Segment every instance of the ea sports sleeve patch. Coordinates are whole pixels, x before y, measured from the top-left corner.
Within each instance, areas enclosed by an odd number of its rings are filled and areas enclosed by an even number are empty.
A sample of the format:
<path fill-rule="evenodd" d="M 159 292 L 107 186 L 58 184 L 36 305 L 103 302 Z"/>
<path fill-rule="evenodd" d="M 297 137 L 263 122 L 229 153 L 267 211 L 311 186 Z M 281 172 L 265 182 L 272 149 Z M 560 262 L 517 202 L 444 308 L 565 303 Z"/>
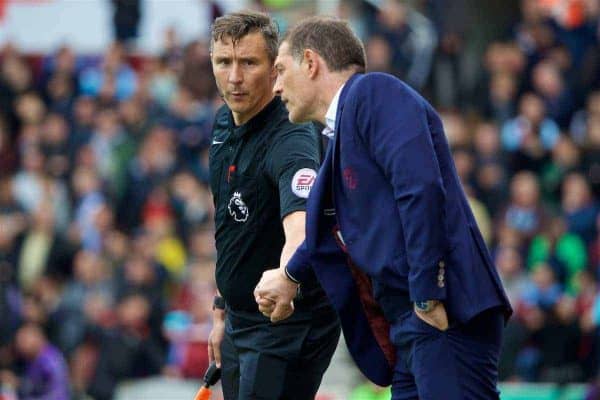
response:
<path fill-rule="evenodd" d="M 309 168 L 300 168 L 295 172 L 291 181 L 291 187 L 292 193 L 299 197 L 304 199 L 308 198 L 311 189 L 316 179 L 317 173 L 315 169 Z"/>

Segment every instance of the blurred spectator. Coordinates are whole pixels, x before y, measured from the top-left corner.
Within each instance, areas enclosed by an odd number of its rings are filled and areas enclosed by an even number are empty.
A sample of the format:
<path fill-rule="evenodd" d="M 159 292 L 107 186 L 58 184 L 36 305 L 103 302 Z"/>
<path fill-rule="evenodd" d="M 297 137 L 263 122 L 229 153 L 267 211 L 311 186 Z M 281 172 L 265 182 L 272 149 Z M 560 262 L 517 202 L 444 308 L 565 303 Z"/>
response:
<path fill-rule="evenodd" d="M 597 199 L 600 198 L 600 116 L 596 117 L 590 118 L 587 130 L 587 135 L 585 145 L 583 152 L 582 170 L 586 178 L 590 184 Z"/>
<path fill-rule="evenodd" d="M 185 46 L 183 54 L 183 65 L 180 78 L 181 89 L 182 88 L 190 92 L 192 97 L 197 100 L 206 100 L 211 98 L 216 92 L 216 88 L 212 74 L 212 68 L 210 62 L 210 55 L 208 45 L 200 41 L 194 41 Z"/>
<path fill-rule="evenodd" d="M 77 201 L 71 235 L 76 237 L 84 249 L 96 252 L 102 251 L 102 240 L 101 233 L 96 225 L 96 219 L 106 204 L 105 196 L 101 191 L 99 178 L 95 171 L 81 167 L 74 171 L 72 179 L 72 186 L 74 190 Z"/>
<path fill-rule="evenodd" d="M 191 378 L 202 378 L 208 366 L 208 339 L 212 326 L 212 318 L 211 311 L 214 286 L 207 281 L 195 283 L 196 292 L 188 309 L 169 312 L 165 317 L 163 327 L 166 336 L 170 343 L 169 354 L 167 364 L 167 373 L 172 376 Z"/>
<path fill-rule="evenodd" d="M 149 81 L 148 84 L 151 97 L 156 103 L 166 109 L 171 102 L 178 88 L 177 77 L 176 72 L 169 66 L 169 56 L 165 55 L 155 59 L 150 59 L 145 65 L 146 69 L 145 72 L 148 76 Z"/>
<path fill-rule="evenodd" d="M 543 310 L 547 311 L 553 308 L 562 296 L 563 292 L 562 288 L 556 277 L 555 273 L 552 267 L 546 263 L 541 262 L 530 268 L 533 272 L 528 286 L 524 291 L 521 298 L 526 307 L 538 307 Z"/>
<path fill-rule="evenodd" d="M 31 71 L 29 67 L 15 49 L 9 47 L 4 49 L 1 68 L 0 69 L 0 109 L 7 113 L 8 123 L 10 129 L 18 129 L 20 121 L 16 115 L 15 106 L 15 99 L 33 87 L 33 80 Z"/>
<path fill-rule="evenodd" d="M 600 204 L 594 198 L 591 192 L 590 187 L 584 176 L 578 173 L 572 173 L 565 178 L 562 185 L 562 209 L 565 213 L 569 231 L 582 239 L 587 247 L 599 233 L 596 227 L 596 219 L 600 213 Z"/>
<path fill-rule="evenodd" d="M 94 96 L 99 96 L 100 100 L 106 104 L 110 104 L 115 100 L 123 100 L 127 99 L 133 95 L 137 86 L 137 77 L 135 71 L 126 63 L 123 45 L 115 43 L 107 49 L 99 66 L 91 67 L 82 71 L 79 78 L 80 91 L 84 94 Z"/>
<path fill-rule="evenodd" d="M 566 175 L 576 170 L 581 162 L 580 152 L 571 139 L 565 136 L 561 136 L 551 153 L 551 157 L 543 166 L 540 172 L 540 180 L 542 191 L 542 197 L 546 205 L 555 209 L 559 209 L 558 203 L 560 198 L 561 186 Z"/>
<path fill-rule="evenodd" d="M 61 322 L 58 328 L 57 339 L 60 349 L 69 355 L 84 341 L 88 322 L 88 318 L 98 322 L 108 318 L 108 314 L 113 306 L 112 302 L 115 296 L 115 289 L 110 279 L 111 277 L 105 261 L 95 254 L 88 251 L 79 251 L 75 257 L 74 266 L 73 280 L 68 283 L 62 294 L 58 310 Z"/>
<path fill-rule="evenodd" d="M 21 296 L 18 288 L 13 282 L 12 272 L 12 267 L 7 261 L 0 261 L 0 314 L 2 317 L 0 320 L 0 353 L 6 352 L 12 340 L 20 322 L 21 306 Z M 0 355 L 0 369 L 5 362 Z"/>
<path fill-rule="evenodd" d="M 541 1 L 537 0 L 520 0 L 521 10 L 521 19 L 514 29 L 514 37 L 518 45 L 526 55 L 528 60 L 528 69 L 539 62 L 550 48 L 555 44 L 556 40 L 548 10 L 542 7 Z"/>
<path fill-rule="evenodd" d="M 513 171 L 517 171 L 523 169 L 528 169 L 536 172 L 540 170 L 550 151 L 553 149 L 557 142 L 560 134 L 557 124 L 546 116 L 545 106 L 540 98 L 536 94 L 528 93 L 522 96 L 519 105 L 519 114 L 515 118 L 508 121 L 502 126 L 502 141 L 504 149 L 512 153 L 511 162 Z"/>
<path fill-rule="evenodd" d="M 409 85 L 418 90 L 422 89 L 426 83 L 432 66 L 437 39 L 434 28 L 430 20 L 401 1 L 397 0 L 383 0 L 377 15 L 378 24 L 373 27 L 374 31 L 388 42 L 391 48 L 392 63 L 392 71 Z"/>
<path fill-rule="evenodd" d="M 40 326 L 29 322 L 19 329 L 16 336 L 15 345 L 18 355 L 24 359 L 26 363 L 24 375 L 17 376 L 7 371 L 2 371 L 0 377 L 2 383 L 17 386 L 19 398 L 23 400 L 33 400 L 42 398 L 56 400 L 68 400 L 70 395 L 68 369 L 65 361 L 59 350 L 49 343 Z"/>
<path fill-rule="evenodd" d="M 476 107 L 485 117 L 491 119 L 498 124 L 502 124 L 514 116 L 517 110 L 518 96 L 525 78 L 523 74 L 526 64 L 525 56 L 521 49 L 513 43 L 496 42 L 490 44 L 486 50 L 483 59 L 484 72 L 477 84 L 476 93 L 477 102 Z"/>
<path fill-rule="evenodd" d="M 125 192 L 120 201 L 118 216 L 123 228 L 131 229 L 140 226 L 142 221 L 142 209 L 155 185 L 166 182 L 176 168 L 176 156 L 172 131 L 163 125 L 155 125 L 141 143 L 137 151 L 136 157 L 129 161 L 126 179 Z"/>
<path fill-rule="evenodd" d="M 70 47 L 65 46 L 60 48 L 55 54 L 46 60 L 45 67 L 40 80 L 40 86 L 46 102 L 50 110 L 67 117 L 71 109 L 73 100 L 78 93 L 78 86 L 77 82 L 78 68 L 76 57 L 73 51 Z"/>
<path fill-rule="evenodd" d="M 137 38 L 138 32 L 138 27 L 141 16 L 141 4 L 140 0 L 112 0 L 114 11 L 113 15 L 114 35 L 117 41 L 125 44 L 133 39 Z"/>
<path fill-rule="evenodd" d="M 546 382 L 556 382 L 560 384 L 581 381 L 584 377 L 579 358 L 579 349 L 581 338 L 581 333 L 577 321 L 577 315 L 575 312 L 575 302 L 573 298 L 566 296 L 562 296 L 558 301 L 549 314 L 548 321 L 540 333 L 540 346 L 542 357 L 540 363 L 540 371 L 539 380 Z"/>
<path fill-rule="evenodd" d="M 555 64 L 549 61 L 542 61 L 535 66 L 532 72 L 533 89 L 539 94 L 544 102 L 547 116 L 558 124 L 560 128 L 565 129 L 569 126 L 570 119 L 572 114 L 575 110 L 574 96 L 566 85 L 559 69 Z"/>
<path fill-rule="evenodd" d="M 208 188 L 199 182 L 194 175 L 188 172 L 180 172 L 174 176 L 171 182 L 171 189 L 175 211 L 181 224 L 178 228 L 181 233 L 182 231 L 184 237 L 189 237 L 189 233 L 196 227 L 208 221 L 211 210 L 208 206 L 211 203 Z"/>
<path fill-rule="evenodd" d="M 365 44 L 366 54 L 369 61 L 368 67 L 369 71 L 386 72 L 384 73 L 394 74 L 392 63 L 392 49 L 389 42 L 383 37 L 379 35 L 372 35 Z"/>
<path fill-rule="evenodd" d="M 0 178 L 7 176 L 13 173 L 17 167 L 17 155 L 14 148 L 13 139 L 10 134 L 8 124 L 0 113 Z"/>
<path fill-rule="evenodd" d="M 496 216 L 505 203 L 507 197 L 506 192 L 508 181 L 507 171 L 505 169 L 505 157 L 502 151 L 500 143 L 500 136 L 498 127 L 492 123 L 484 122 L 477 125 L 475 129 L 473 141 L 476 162 L 474 174 L 474 188 L 478 197 L 488 208 L 492 216 Z"/>
<path fill-rule="evenodd" d="M 544 227 L 542 233 L 533 238 L 529 249 L 527 262 L 528 268 L 532 270 L 535 276 L 536 272 L 535 269 L 542 265 L 550 267 L 554 271 L 554 276 L 567 291 L 572 295 L 576 294 L 577 286 L 575 281 L 578 273 L 582 271 L 587 265 L 587 256 L 586 247 L 581 238 L 571 233 L 567 232 L 566 221 L 561 217 L 556 217 L 548 221 L 548 226 Z"/>
<path fill-rule="evenodd" d="M 40 138 L 40 148 L 46 159 L 46 169 L 49 175 L 54 178 L 64 179 L 67 175 L 69 167 L 69 127 L 67 121 L 62 115 L 55 113 L 49 113 L 45 119 L 42 126 Z"/>
<path fill-rule="evenodd" d="M 108 185 L 109 191 L 119 198 L 123 189 L 127 163 L 131 157 L 135 154 L 135 144 L 127 134 L 120 123 L 119 117 L 117 111 L 111 108 L 106 108 L 98 112 L 96 120 L 94 132 L 90 140 L 89 144 L 94 154 L 100 176 Z"/>
<path fill-rule="evenodd" d="M 28 229 L 20 236 L 15 244 L 17 259 L 16 277 L 22 290 L 30 289 L 35 282 L 43 275 L 48 275 L 63 281 L 69 279 L 72 274 L 71 269 L 75 248 L 61 233 L 57 232 L 54 212 L 52 205 L 46 202 L 41 204 L 31 217 Z"/>
<path fill-rule="evenodd" d="M 513 308 L 517 307 L 526 287 L 528 280 L 526 270 L 520 252 L 516 249 L 512 247 L 501 247 L 496 250 L 495 261 L 498 271 L 507 295 Z"/>
<path fill-rule="evenodd" d="M 521 243 L 527 245 L 530 239 L 539 232 L 544 225 L 545 227 L 546 213 L 540 201 L 540 192 L 538 179 L 532 172 L 524 171 L 515 175 L 512 180 L 510 186 L 510 200 L 507 208 L 503 214 L 503 219 L 508 227 L 513 229 L 521 235 Z"/>
<path fill-rule="evenodd" d="M 73 162 L 82 146 L 88 144 L 94 132 L 94 121 L 96 113 L 96 104 L 93 98 L 88 96 L 80 96 L 75 101 L 73 105 L 71 120 L 71 133 L 69 137 L 70 160 Z"/>
<path fill-rule="evenodd" d="M 585 108 L 578 111 L 574 114 L 569 127 L 570 134 L 577 144 L 581 145 L 585 143 L 587 138 L 589 137 L 590 125 L 596 123 L 600 117 L 600 91 L 589 93 Z"/>
<path fill-rule="evenodd" d="M 50 201 L 54 209 L 57 229 L 64 232 L 68 224 L 70 213 L 70 204 L 66 188 L 62 181 L 53 178 L 47 175 L 45 167 L 46 159 L 37 146 L 28 146 L 24 151 L 21 169 L 15 175 L 12 184 L 12 189 L 14 197 L 17 202 L 26 212 L 31 213 L 38 209 L 40 205 L 43 201 Z"/>
<path fill-rule="evenodd" d="M 88 390 L 89 394 L 96 400 L 111 400 L 117 384 L 126 379 L 147 376 L 160 373 L 163 362 L 162 350 L 149 334 L 149 325 L 150 305 L 143 295 L 132 294 L 124 297 L 119 301 L 116 310 L 117 323 L 113 328 L 101 328 L 97 326 L 90 332 L 98 347 L 98 357 L 93 377 Z"/>

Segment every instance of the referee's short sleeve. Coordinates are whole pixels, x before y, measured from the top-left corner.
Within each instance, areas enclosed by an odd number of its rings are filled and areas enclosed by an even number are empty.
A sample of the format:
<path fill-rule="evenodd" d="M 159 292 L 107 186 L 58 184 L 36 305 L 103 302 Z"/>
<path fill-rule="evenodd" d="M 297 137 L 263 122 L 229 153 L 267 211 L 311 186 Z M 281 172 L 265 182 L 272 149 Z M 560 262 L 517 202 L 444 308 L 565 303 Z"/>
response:
<path fill-rule="evenodd" d="M 315 181 L 319 165 L 319 149 L 317 135 L 310 124 L 298 125 L 275 140 L 269 154 L 268 170 L 272 180 L 278 186 L 280 198 L 280 215 L 282 219 L 287 215 L 295 211 L 304 211 L 306 207 L 306 200 Z"/>

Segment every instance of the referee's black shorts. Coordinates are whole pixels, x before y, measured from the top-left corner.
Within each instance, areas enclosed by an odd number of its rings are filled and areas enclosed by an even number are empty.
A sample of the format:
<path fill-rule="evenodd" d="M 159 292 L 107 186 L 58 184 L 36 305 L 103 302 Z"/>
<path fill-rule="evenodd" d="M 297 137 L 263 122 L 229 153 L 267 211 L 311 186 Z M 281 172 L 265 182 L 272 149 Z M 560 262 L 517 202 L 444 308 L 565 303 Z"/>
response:
<path fill-rule="evenodd" d="M 322 308 L 318 313 L 298 310 L 287 320 L 274 324 L 258 312 L 237 311 L 227 310 L 225 337 L 221 346 L 222 364 L 222 386 L 225 400 L 310 400 L 314 399 L 325 371 L 329 365 L 339 339 L 340 329 L 337 316 L 333 310 L 329 308 L 324 312 Z"/>

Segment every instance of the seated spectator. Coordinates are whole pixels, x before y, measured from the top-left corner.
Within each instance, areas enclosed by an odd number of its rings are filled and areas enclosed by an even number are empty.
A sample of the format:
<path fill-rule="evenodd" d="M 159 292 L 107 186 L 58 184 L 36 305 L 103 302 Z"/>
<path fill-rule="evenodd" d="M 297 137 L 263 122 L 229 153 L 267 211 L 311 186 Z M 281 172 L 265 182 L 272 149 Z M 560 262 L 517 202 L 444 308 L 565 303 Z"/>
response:
<path fill-rule="evenodd" d="M 577 285 L 576 280 L 578 273 L 582 271 L 587 265 L 587 256 L 586 247 L 583 241 L 576 235 L 568 232 L 566 228 L 566 221 L 561 217 L 555 217 L 549 221 L 543 232 L 533 238 L 528 254 L 527 264 L 529 269 L 535 273 L 535 269 L 542 263 L 545 263 L 553 269 L 554 275 L 570 294 L 575 295 L 577 290 Z"/>
<path fill-rule="evenodd" d="M 569 133 L 575 142 L 580 145 L 585 144 L 591 121 L 595 118 L 600 118 L 600 91 L 596 91 L 589 94 L 586 101 L 586 108 L 578 111 L 574 114 L 569 127 Z"/>
<path fill-rule="evenodd" d="M 584 376 L 579 352 L 581 343 L 582 335 L 577 319 L 577 315 L 575 311 L 575 300 L 567 296 L 562 296 L 550 312 L 546 323 L 540 335 L 540 346 L 542 354 L 542 359 L 540 365 L 540 382 L 555 382 L 559 384 L 582 381 Z"/>
<path fill-rule="evenodd" d="M 57 113 L 50 113 L 44 120 L 41 131 L 40 149 L 46 159 L 46 168 L 50 176 L 61 179 L 65 179 L 70 168 L 69 149 L 69 141 L 70 129 L 66 119 L 61 115 Z"/>
<path fill-rule="evenodd" d="M 104 100 L 125 100 L 129 98 L 134 94 L 137 87 L 137 79 L 135 71 L 128 65 L 125 59 L 124 49 L 122 45 L 114 43 L 106 51 L 100 65 L 85 69 L 80 73 L 79 82 L 81 93 L 87 95 L 104 97 Z"/>
<path fill-rule="evenodd" d="M 587 132 L 586 141 L 583 150 L 582 172 L 591 185 L 593 192 L 598 200 L 600 197 L 600 116 L 589 119 L 589 124 L 587 128 Z"/>
<path fill-rule="evenodd" d="M 579 149 L 574 144 L 569 137 L 563 136 L 559 139 L 551 154 L 551 159 L 544 164 L 540 172 L 540 180 L 542 188 L 543 198 L 545 204 L 556 209 L 560 209 L 560 191 L 562 183 L 568 173 L 575 171 L 580 164 L 581 158 Z"/>
<path fill-rule="evenodd" d="M 517 308 L 520 300 L 524 292 L 527 288 L 528 283 L 528 279 L 521 254 L 518 250 L 512 247 L 505 246 L 497 249 L 495 257 L 495 263 L 506 293 L 509 300 L 513 308 Z"/>
<path fill-rule="evenodd" d="M 166 315 L 163 327 L 166 336 L 170 343 L 169 355 L 167 363 L 167 374 L 187 378 L 201 378 L 208 367 L 208 337 L 212 328 L 211 304 L 214 291 L 213 283 L 204 282 L 194 285 L 196 290 L 190 308 L 186 310 L 171 311 Z"/>
<path fill-rule="evenodd" d="M 514 118 L 506 122 L 502 128 L 502 140 L 503 148 L 512 154 L 512 168 L 514 172 L 523 169 L 529 169 L 535 171 L 539 171 L 549 152 L 553 149 L 557 142 L 560 134 L 558 125 L 551 119 L 547 117 L 545 107 L 540 97 L 532 93 L 527 93 L 521 97 L 519 105 L 519 114 Z"/>
<path fill-rule="evenodd" d="M 22 289 L 26 290 L 31 288 L 33 283 L 37 281 L 42 275 L 49 275 L 62 281 L 71 277 L 72 262 L 76 247 L 64 236 L 56 230 L 56 224 L 53 206 L 48 201 L 40 205 L 31 216 L 28 229 L 18 238 L 15 249 L 17 254 L 16 277 Z"/>
<path fill-rule="evenodd" d="M 13 268 L 8 262 L 0 261 L 0 315 L 3 315 L 0 319 L 0 368 L 2 368 L 3 362 L 1 353 L 8 353 L 8 347 L 13 339 L 21 320 L 21 312 L 22 304 L 21 293 L 18 288 L 13 282 L 12 278 Z"/>
<path fill-rule="evenodd" d="M 73 281 L 67 284 L 61 297 L 60 303 L 57 311 L 60 316 L 61 323 L 58 327 L 57 343 L 63 352 L 70 355 L 84 340 L 87 325 L 86 308 L 90 312 L 92 306 L 97 320 L 101 319 L 100 313 L 111 309 L 116 290 L 110 279 L 110 273 L 105 262 L 97 255 L 88 251 L 79 251 L 75 257 Z M 103 311 L 97 307 L 103 306 Z"/>
<path fill-rule="evenodd" d="M 122 298 L 116 308 L 116 326 L 109 328 L 101 328 L 97 326 L 90 332 L 98 345 L 98 357 L 94 374 L 88 392 L 95 400 L 111 400 L 117 384 L 126 379 L 145 377 L 160 373 L 164 357 L 162 349 L 150 334 L 150 305 L 144 296 L 137 294 L 129 294 Z"/>
<path fill-rule="evenodd" d="M 56 400 L 70 400 L 69 378 L 67 365 L 61 353 L 48 341 L 39 325 L 32 323 L 27 323 L 18 330 L 15 343 L 17 354 L 25 360 L 26 365 L 24 375 L 18 376 L 5 371 L 0 375 L 4 384 L 11 383 L 17 387 L 17 392 L 20 400 L 36 400 L 42 398 Z"/>
<path fill-rule="evenodd" d="M 596 219 L 600 213 L 600 204 L 593 196 L 589 185 L 584 176 L 579 173 L 572 173 L 567 176 L 562 185 L 562 209 L 565 213 L 569 232 L 575 234 L 584 241 L 586 248 L 594 239 L 598 233 L 596 226 Z"/>
<path fill-rule="evenodd" d="M 543 99 L 548 118 L 556 122 L 561 129 L 566 129 L 569 125 L 571 117 L 575 110 L 574 95 L 564 81 L 559 67 L 549 60 L 544 60 L 536 65 L 532 72 L 533 87 L 535 91 Z"/>
<path fill-rule="evenodd" d="M 516 230 L 524 240 L 523 244 L 527 246 L 529 242 L 540 230 L 544 225 L 546 218 L 546 213 L 540 201 L 539 183 L 537 178 L 532 172 L 524 171 L 515 175 L 512 180 L 510 186 L 510 200 L 507 208 L 503 214 L 503 221 L 507 226 Z"/>
<path fill-rule="evenodd" d="M 57 230 L 64 232 L 66 229 L 69 221 L 70 205 L 67 189 L 62 181 L 53 178 L 47 175 L 46 166 L 46 160 L 39 147 L 34 145 L 25 147 L 23 156 L 22 167 L 13 178 L 12 185 L 13 195 L 18 204 L 28 213 L 33 213 L 40 205 L 44 201 L 49 201 L 52 205 L 54 209 Z"/>
<path fill-rule="evenodd" d="M 96 225 L 95 220 L 98 214 L 106 204 L 105 196 L 102 192 L 99 178 L 95 170 L 84 168 L 79 168 L 73 172 L 72 181 L 72 185 L 74 189 L 77 201 L 72 229 L 77 232 L 77 236 L 83 249 L 95 252 L 99 252 L 102 248 L 102 239 L 101 234 Z"/>
<path fill-rule="evenodd" d="M 421 90 L 426 83 L 432 66 L 437 39 L 433 25 L 429 19 L 403 2 L 394 0 L 386 0 L 381 3 L 377 17 L 378 23 L 374 31 L 385 38 L 391 46 L 392 52 L 392 62 L 393 68 L 397 75 L 409 85 L 417 90 Z"/>
<path fill-rule="evenodd" d="M 531 278 L 522 294 L 521 300 L 526 307 L 538 307 L 545 311 L 551 310 L 557 303 L 563 294 L 563 288 L 557 280 L 553 269 L 546 263 L 540 263 L 533 266 Z"/>
<path fill-rule="evenodd" d="M 489 92 L 486 102 L 484 114 L 496 123 L 502 125 L 516 114 L 518 81 L 514 75 L 507 72 L 498 72 L 491 76 Z"/>

